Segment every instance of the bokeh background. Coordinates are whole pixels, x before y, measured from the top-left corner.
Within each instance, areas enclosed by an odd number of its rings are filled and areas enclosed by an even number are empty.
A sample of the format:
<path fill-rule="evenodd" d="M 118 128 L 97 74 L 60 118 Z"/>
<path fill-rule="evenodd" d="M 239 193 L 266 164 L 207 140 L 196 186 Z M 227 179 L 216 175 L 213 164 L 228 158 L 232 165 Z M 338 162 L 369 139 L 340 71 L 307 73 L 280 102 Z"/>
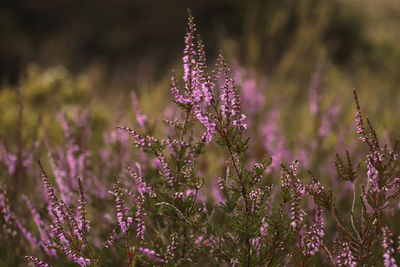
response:
<path fill-rule="evenodd" d="M 396 0 L 282 0 L 220 1 L 202 0 L 185 1 L 93 0 L 82 1 L 70 0 L 2 0 L 0 6 L 0 181 L 10 189 L 12 206 L 19 207 L 18 191 L 40 200 L 32 188 L 38 188 L 40 176 L 35 159 L 41 159 L 49 170 L 48 149 L 66 149 L 69 141 L 59 114 L 64 115 L 73 127 L 74 142 L 90 152 L 90 175 L 111 181 L 119 173 L 130 156 L 137 157 L 113 132 L 116 124 L 137 126 L 135 115 L 136 109 L 132 108 L 131 91 L 136 93 L 142 112 L 149 118 L 145 132 L 164 137 L 162 118 L 171 117 L 170 102 L 170 79 L 173 68 L 180 75 L 182 71 L 181 62 L 188 8 L 190 8 L 204 42 L 210 66 L 214 63 L 218 53 L 222 53 L 231 67 L 243 92 L 243 109 L 253 122 L 248 134 L 254 138 L 249 148 L 253 158 L 259 160 L 283 151 L 291 156 L 280 155 L 277 160 L 284 162 L 299 158 L 301 166 L 322 176 L 322 181 L 340 192 L 347 192 L 334 181 L 334 153 L 350 149 L 353 160 L 361 160 L 359 153 L 366 150 L 358 142 L 354 127 L 354 106 L 352 88 L 357 89 L 364 114 L 370 117 L 381 139 L 392 144 L 400 135 L 399 109 L 400 105 L 400 2 Z M 207 153 L 204 176 L 212 179 L 221 174 L 223 152 L 216 150 Z M 5 266 L 18 266 L 26 250 L 18 245 L 22 241 L 14 241 L 18 251 L 3 250 L 0 256 L 9 259 Z M 121 161 L 117 163 L 101 161 L 103 153 L 115 153 Z M 253 114 L 254 93 L 262 103 L 257 114 Z M 271 120 L 274 124 L 273 137 L 263 134 Z M 349 206 L 345 196 L 338 205 L 344 210 Z M 279 170 L 275 169 L 270 175 L 278 182 Z"/>
<path fill-rule="evenodd" d="M 134 1 L 128 0 L 104 1 L 74 1 L 19 0 L 15 1 L 3 1 L 0 5 L 0 113 L 0 137 L 5 140 L 15 140 L 18 115 L 17 100 L 17 88 L 22 88 L 25 110 L 23 118 L 26 129 L 21 135 L 33 136 L 29 129 L 34 128 L 47 133 L 46 126 L 57 111 L 68 110 L 75 105 L 85 105 L 93 114 L 93 123 L 98 127 L 109 127 L 123 115 L 127 115 L 130 107 L 129 91 L 137 91 L 145 111 L 155 116 L 160 115 L 168 102 L 169 84 L 172 69 L 181 70 L 180 66 L 187 13 L 187 7 L 191 9 L 206 47 L 209 63 L 213 64 L 218 53 L 222 53 L 234 69 L 244 69 L 253 75 L 268 104 L 279 103 L 289 140 L 296 140 L 290 129 L 309 128 L 310 117 L 306 114 L 310 103 L 310 90 L 314 73 L 320 72 L 321 105 L 328 107 L 338 103 L 345 107 L 352 107 L 351 89 L 356 88 L 366 111 L 371 118 L 379 118 L 376 122 L 378 130 L 389 129 L 392 136 L 399 133 L 400 121 L 396 117 L 399 105 L 400 67 L 400 51 L 398 47 L 400 36 L 400 2 L 393 0 L 358 0 L 240 1 Z M 346 121 L 351 122 L 351 113 L 347 112 Z M 145 101 L 151 97 L 151 104 Z M 152 108 L 157 104 L 159 109 Z"/>

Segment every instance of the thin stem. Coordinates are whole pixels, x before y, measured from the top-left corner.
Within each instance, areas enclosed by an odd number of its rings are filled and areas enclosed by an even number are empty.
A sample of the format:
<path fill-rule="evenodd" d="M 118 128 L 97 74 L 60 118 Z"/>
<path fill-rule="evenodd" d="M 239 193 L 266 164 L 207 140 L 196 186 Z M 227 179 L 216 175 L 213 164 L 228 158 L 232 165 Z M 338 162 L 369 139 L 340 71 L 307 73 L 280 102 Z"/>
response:
<path fill-rule="evenodd" d="M 331 209 L 330 213 L 333 218 L 335 221 L 338 227 L 347 235 L 357 244 L 359 244 L 359 240 L 352 235 L 343 225 L 338 218 L 337 219 L 336 213 L 334 209 Z"/>
<path fill-rule="evenodd" d="M 351 217 L 350 215 L 351 220 L 351 224 L 353 228 L 353 229 L 357 236 L 359 240 L 361 240 L 361 236 L 359 235 L 358 231 L 355 226 L 354 221 L 354 213 L 355 201 L 356 197 L 355 186 L 353 182 L 352 184 L 353 196 L 351 212 Z"/>
<path fill-rule="evenodd" d="M 324 243 L 320 242 L 322 243 L 320 244 L 328 255 L 330 260 L 330 262 L 332 265 L 332 266 L 336 267 L 335 261 L 334 261 L 332 253 L 331 253 Z"/>
<path fill-rule="evenodd" d="M 233 165 L 236 172 L 242 188 L 241 192 L 245 203 L 246 215 L 245 222 L 246 238 L 245 242 L 247 247 L 246 253 L 247 261 L 247 266 L 250 266 L 251 258 L 250 250 L 251 248 L 250 239 L 247 233 L 249 224 L 249 205 L 247 197 L 247 190 L 242 176 L 236 163 L 231 147 L 229 140 L 225 137 L 227 144 L 228 149 L 232 162 Z"/>

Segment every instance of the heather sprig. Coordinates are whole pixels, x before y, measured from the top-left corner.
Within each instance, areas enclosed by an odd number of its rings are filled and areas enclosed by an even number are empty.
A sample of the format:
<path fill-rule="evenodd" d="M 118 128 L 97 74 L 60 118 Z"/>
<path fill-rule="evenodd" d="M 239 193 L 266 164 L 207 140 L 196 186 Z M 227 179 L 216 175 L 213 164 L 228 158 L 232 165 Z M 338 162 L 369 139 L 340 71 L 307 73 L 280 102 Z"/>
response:
<path fill-rule="evenodd" d="M 68 205 L 58 198 L 48 176 L 40 162 L 38 163 L 41 170 L 42 180 L 47 192 L 49 216 L 51 219 L 51 223 L 46 229 L 51 232 L 50 236 L 50 240 L 43 240 L 43 244 L 49 252 L 56 250 L 65 255 L 73 261 L 83 266 L 90 265 L 92 261 L 95 265 L 99 265 L 100 259 L 94 254 L 93 246 L 88 239 L 88 237 L 90 230 L 90 223 L 87 218 L 86 205 L 86 201 L 82 184 L 80 178 L 78 181 L 80 198 L 76 207 L 76 210 L 73 210 L 74 207 Z M 87 252 L 89 256 L 85 256 Z"/>
<path fill-rule="evenodd" d="M 35 266 L 40 267 L 50 267 L 52 266 L 43 261 L 33 256 L 25 256 L 24 259 L 25 260 L 28 262 L 32 262 Z"/>
<path fill-rule="evenodd" d="M 376 233 L 383 222 L 385 211 L 389 206 L 389 202 L 396 194 L 392 191 L 397 191 L 399 179 L 395 175 L 396 167 L 398 163 L 398 156 L 395 150 L 391 150 L 388 146 L 381 147 L 374 129 L 368 119 L 369 134 L 365 129 L 361 110 L 355 90 L 354 94 L 356 105 L 356 122 L 357 134 L 361 135 L 361 141 L 367 144 L 370 153 L 366 155 L 366 173 L 360 176 L 360 163 L 355 168 L 349 153 L 350 152 L 346 151 L 346 164 L 337 153 L 335 163 L 338 175 L 342 180 L 352 183 L 352 200 L 351 209 L 349 212 L 350 222 L 350 226 L 345 223 L 342 216 L 340 216 L 332 197 L 332 193 L 328 192 L 312 175 L 312 188 L 311 193 L 314 197 L 316 203 L 326 208 L 334 220 L 339 231 L 342 235 L 343 240 L 340 242 L 342 251 L 337 260 L 337 266 L 356 266 L 356 264 L 368 264 L 373 256 L 374 248 L 379 241 L 379 237 Z M 356 180 L 363 179 L 358 177 L 364 177 L 365 180 L 359 196 L 360 202 L 360 206 L 356 206 Z M 357 214 L 360 219 L 356 222 Z M 387 241 L 383 241 L 386 247 Z M 360 207 L 359 211 L 356 207 Z M 387 233 L 386 228 L 383 228 Z"/>
<path fill-rule="evenodd" d="M 382 228 L 383 239 L 382 240 L 382 247 L 384 251 L 383 257 L 384 259 L 384 266 L 387 267 L 397 267 L 396 261 L 394 257 L 393 256 L 394 252 L 393 243 L 392 237 L 393 235 L 387 226 L 386 226 Z"/>

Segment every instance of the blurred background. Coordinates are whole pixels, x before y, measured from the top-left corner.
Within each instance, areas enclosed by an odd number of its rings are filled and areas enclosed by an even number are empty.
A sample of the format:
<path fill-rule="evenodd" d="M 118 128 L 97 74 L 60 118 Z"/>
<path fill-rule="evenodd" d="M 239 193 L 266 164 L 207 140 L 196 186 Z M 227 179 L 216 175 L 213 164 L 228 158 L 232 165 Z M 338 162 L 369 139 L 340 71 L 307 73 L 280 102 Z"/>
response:
<path fill-rule="evenodd" d="M 313 69 L 316 60 L 323 52 L 330 62 L 339 68 L 355 72 L 361 68 L 370 68 L 389 79 L 399 79 L 399 50 L 397 46 L 399 35 L 399 2 L 394 0 L 375 1 L 371 0 L 336 0 L 264 1 L 260 0 L 244 1 L 235 0 L 205 1 L 157 1 L 117 0 L 112 2 L 103 0 L 76 1 L 20 0 L 5 0 L 0 5 L 0 75 L 2 84 L 16 84 L 26 72 L 28 66 L 34 62 L 43 69 L 63 65 L 72 75 L 97 69 L 106 81 L 129 86 L 139 77 L 153 75 L 158 78 L 180 58 L 186 18 L 186 8 L 191 8 L 211 58 L 221 50 L 238 58 L 242 62 L 264 71 L 269 75 L 289 72 L 297 77 L 309 73 Z"/>
<path fill-rule="evenodd" d="M 27 124 L 32 123 L 41 111 L 51 111 L 71 105 L 84 103 L 97 111 L 99 119 L 103 122 L 124 103 L 128 103 L 126 93 L 133 90 L 139 92 L 139 99 L 146 98 L 146 94 L 157 95 L 162 107 L 167 101 L 162 99 L 169 93 L 168 84 L 172 69 L 181 70 L 180 65 L 187 14 L 186 8 L 191 9 L 205 45 L 210 65 L 214 62 L 217 54 L 221 51 L 230 64 L 249 70 L 262 85 L 266 99 L 274 99 L 276 94 L 284 98 L 280 104 L 282 110 L 288 107 L 288 113 L 293 113 L 293 106 L 298 109 L 309 104 L 309 90 L 312 78 L 319 66 L 323 73 L 321 87 L 328 97 L 325 105 L 332 105 L 332 94 L 342 96 L 341 103 L 351 104 L 351 94 L 342 94 L 356 87 L 364 101 L 370 116 L 378 116 L 383 127 L 387 128 L 390 120 L 394 129 L 400 128 L 400 120 L 392 120 L 399 103 L 400 61 L 400 15 L 400 3 L 395 0 L 318 0 L 278 1 L 255 0 L 249 1 L 229 0 L 211 1 L 203 0 L 183 1 L 91 0 L 85 1 L 7 0 L 0 3 L 0 111 L 2 111 L 0 135 L 3 139 L 14 134 L 11 127 L 17 118 L 16 97 L 16 87 L 23 87 L 26 109 L 33 108 L 27 115 Z"/>
<path fill-rule="evenodd" d="M 365 110 L 370 117 L 377 118 L 377 131 L 390 128 L 388 136 L 396 136 L 400 130 L 400 120 L 395 119 L 399 104 L 400 66 L 400 15 L 400 3 L 395 0 L 320 0 L 276 1 L 256 0 L 248 1 L 230 0 L 210 1 L 204 0 L 182 1 L 91 0 L 87 1 L 7 0 L 0 3 L 0 124 L 0 139 L 15 140 L 18 122 L 18 99 L 17 88 L 21 88 L 20 103 L 25 110 L 20 123 L 26 129 L 20 133 L 21 138 L 35 136 L 39 140 L 46 135 L 57 136 L 56 131 L 47 131 L 54 126 L 56 112 L 68 112 L 77 107 L 84 107 L 90 110 L 94 131 L 94 140 L 100 139 L 105 126 L 110 127 L 130 112 L 131 104 L 127 93 L 136 91 L 144 112 L 153 117 L 161 116 L 169 98 L 169 80 L 173 69 L 181 71 L 181 61 L 188 8 L 190 8 L 205 44 L 209 65 L 213 64 L 218 53 L 222 53 L 237 74 L 239 70 L 246 70 L 245 79 L 253 79 L 266 102 L 266 107 L 279 106 L 283 126 L 290 142 L 295 142 L 299 127 L 307 132 L 313 115 L 309 108 L 314 93 L 317 92 L 319 105 L 326 110 L 337 104 L 343 107 L 340 114 L 341 122 L 351 123 L 353 111 L 351 89 L 357 88 Z"/>
<path fill-rule="evenodd" d="M 396 0 L 247 0 L 195 0 L 189 1 L 89 0 L 85 1 L 69 0 L 1 0 L 0 5 L 0 184 L 6 184 L 12 196 L 11 202 L 21 210 L 16 192 L 22 192 L 39 201 L 40 184 L 40 174 L 35 160 L 40 158 L 49 171 L 52 150 L 57 150 L 62 155 L 67 154 L 71 144 L 79 148 L 74 154 L 87 158 L 89 163 L 82 168 L 83 176 L 94 177 L 107 184 L 123 173 L 123 168 L 135 160 L 141 162 L 141 156 L 125 136 L 119 136 L 114 126 L 120 124 L 139 129 L 141 133 L 164 137 L 169 134 L 162 123 L 163 118 L 174 119 L 180 115 L 170 107 L 170 77 L 174 68 L 180 77 L 183 71 L 181 63 L 188 7 L 191 11 L 206 49 L 209 66 L 214 64 L 218 53 L 222 53 L 231 67 L 242 93 L 242 107 L 248 117 L 250 142 L 249 158 L 259 161 L 271 155 L 275 165 L 267 178 L 268 182 L 279 183 L 279 162 L 287 163 L 294 159 L 300 160 L 300 166 L 322 176 L 323 184 L 330 186 L 342 196 L 339 207 L 345 210 L 350 203 L 345 195 L 350 190 L 337 182 L 334 165 L 334 153 L 349 149 L 352 160 L 364 162 L 363 154 L 366 150 L 358 141 L 354 125 L 354 105 L 352 89 L 357 88 L 363 113 L 370 118 L 381 139 L 391 144 L 400 137 L 400 120 L 398 116 L 400 104 L 400 2 Z M 213 145 L 206 153 L 204 175 L 211 182 L 224 175 L 224 152 Z M 18 266 L 27 248 L 16 252 L 7 240 L 0 244 L 1 257 L 10 259 L 3 266 Z M 139 114 L 145 114 L 147 121 L 143 128 L 137 120 Z M 139 104 L 130 95 L 136 93 Z M 14 244 L 23 244 L 20 239 Z"/>

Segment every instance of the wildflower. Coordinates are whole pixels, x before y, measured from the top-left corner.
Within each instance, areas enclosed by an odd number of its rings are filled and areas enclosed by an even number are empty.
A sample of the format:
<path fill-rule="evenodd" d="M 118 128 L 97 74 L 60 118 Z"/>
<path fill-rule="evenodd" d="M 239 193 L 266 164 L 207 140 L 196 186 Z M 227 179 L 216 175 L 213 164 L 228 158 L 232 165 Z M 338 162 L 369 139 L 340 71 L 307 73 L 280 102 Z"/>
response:
<path fill-rule="evenodd" d="M 146 194 L 147 194 L 152 197 L 155 197 L 156 195 L 152 188 L 145 182 L 141 176 L 131 168 L 129 167 L 127 167 L 128 172 L 129 174 L 136 184 L 139 193 L 142 197 Z"/>
<path fill-rule="evenodd" d="M 298 161 L 293 161 L 288 170 L 284 170 L 282 176 L 282 187 L 288 189 L 290 193 L 290 206 L 291 204 L 290 213 L 291 225 L 293 229 L 300 230 L 302 222 L 304 221 L 304 216 L 306 215 L 305 211 L 301 208 L 300 203 L 300 199 L 307 194 L 307 189 L 301 182 L 297 176 Z"/>
<path fill-rule="evenodd" d="M 140 248 L 139 247 L 138 252 L 144 254 L 150 258 L 150 259 L 160 262 L 166 262 L 160 257 L 162 256 L 153 250 L 151 250 L 147 248 Z"/>
<path fill-rule="evenodd" d="M 392 237 L 393 235 L 387 226 L 386 226 L 382 228 L 383 239 L 382 240 L 382 247 L 384 250 L 385 251 L 383 255 L 384 261 L 384 266 L 387 267 L 397 267 L 397 265 L 394 257 L 393 256 L 394 252 L 393 243 Z"/>
<path fill-rule="evenodd" d="M 55 236 L 64 244 L 69 246 L 70 244 L 70 235 L 66 233 L 62 225 L 62 223 L 56 213 L 53 210 L 54 218 L 52 224 L 50 225 L 49 226 L 51 233 Z"/>
<path fill-rule="evenodd" d="M 290 225 L 291 225 L 293 229 L 299 230 L 304 220 L 304 216 L 306 215 L 306 212 L 301 208 L 300 203 L 300 197 L 299 195 L 295 195 L 293 196 L 292 196 L 290 212 L 290 219 L 291 221 Z"/>
<path fill-rule="evenodd" d="M 39 259 L 33 256 L 25 256 L 24 259 L 25 261 L 34 263 L 35 266 L 40 267 L 50 267 L 52 266 Z"/>
<path fill-rule="evenodd" d="M 40 235 L 40 239 L 45 243 L 50 243 L 50 239 L 49 235 L 45 230 L 45 224 L 40 215 L 29 199 L 24 195 L 23 194 L 23 198 L 26 203 L 35 223 Z M 48 255 L 52 257 L 56 257 L 56 252 L 52 249 L 48 249 L 44 247 L 45 250 Z"/>
<path fill-rule="evenodd" d="M 250 212 L 252 213 L 256 213 L 259 209 L 260 207 L 261 201 L 264 195 L 264 192 L 259 188 L 257 188 L 253 190 L 249 193 L 249 198 L 251 202 L 251 208 Z"/>
<path fill-rule="evenodd" d="M 72 194 L 70 189 L 67 185 L 66 182 L 68 174 L 67 174 L 66 170 L 60 167 L 56 162 L 56 160 L 54 156 L 54 152 L 53 154 L 50 148 L 48 154 L 50 161 L 51 168 L 54 176 L 57 187 L 58 187 L 61 199 L 66 203 L 70 204 L 69 203 L 71 200 L 71 196 Z"/>
<path fill-rule="evenodd" d="M 206 132 L 202 137 L 202 139 L 206 141 L 206 143 L 208 143 L 212 140 L 214 133 L 215 135 L 215 130 L 216 124 L 212 122 L 211 121 L 209 117 L 203 114 L 198 105 L 194 105 L 193 108 L 196 117 L 206 128 Z"/>
<path fill-rule="evenodd" d="M 355 258 L 352 253 L 348 243 L 346 242 L 342 242 L 341 245 L 341 252 L 337 258 L 337 262 L 336 262 L 339 267 L 344 266 L 355 267 L 357 264 L 355 260 Z"/>
<path fill-rule="evenodd" d="M 73 251 L 64 246 L 54 244 L 56 245 L 52 245 L 56 248 L 63 251 L 66 256 L 73 261 L 83 267 L 87 266 L 91 264 L 91 260 L 82 256 L 77 254 Z"/>
<path fill-rule="evenodd" d="M 7 196 L 6 197 L 6 193 L 7 195 L 5 185 L 4 185 L 0 187 L 0 211 L 6 223 L 7 224 L 11 222 L 11 214 Z"/>
<path fill-rule="evenodd" d="M 169 167 L 166 159 L 162 152 L 158 151 L 157 152 L 157 156 L 160 162 L 161 167 L 160 174 L 161 175 L 166 178 L 166 179 L 171 186 L 173 186 L 175 182 L 175 177 L 173 176 L 171 171 Z"/>
<path fill-rule="evenodd" d="M 151 136 L 147 136 L 144 138 L 139 135 L 136 131 L 131 129 L 127 127 L 121 126 L 115 126 L 119 129 L 128 133 L 134 138 L 136 146 L 142 148 L 149 148 L 155 143 L 158 141 L 157 139 Z"/>
<path fill-rule="evenodd" d="M 313 219 L 313 223 L 310 229 L 307 233 L 308 239 L 306 243 L 307 250 L 307 254 L 312 255 L 313 255 L 317 252 L 323 238 L 325 234 L 324 231 L 324 219 L 322 215 L 322 211 L 319 207 L 314 213 Z"/>
<path fill-rule="evenodd" d="M 85 235 L 89 232 L 90 228 L 90 223 L 88 219 L 86 217 L 86 200 L 84 196 L 83 189 L 80 178 L 79 181 L 79 185 L 81 198 L 78 201 L 78 205 L 77 209 L 78 215 L 76 219 L 77 221 L 77 229 L 79 233 L 80 240 L 86 242 L 86 240 Z"/>
<path fill-rule="evenodd" d="M 147 214 L 143 209 L 144 200 L 143 197 L 139 197 L 137 204 L 137 210 L 135 216 L 135 221 L 137 222 L 136 237 L 142 239 L 140 240 L 144 240 L 144 233 L 146 229 L 143 219 Z"/>
<path fill-rule="evenodd" d="M 14 215 L 13 218 L 15 224 L 28 241 L 37 249 L 40 247 L 40 243 L 22 224 L 19 219 L 17 219 Z"/>
<path fill-rule="evenodd" d="M 66 215 L 62 209 L 64 207 L 63 203 L 59 202 L 58 199 L 55 194 L 54 190 L 46 173 L 40 164 L 42 174 L 41 177 L 42 177 L 42 181 L 46 189 L 47 193 L 49 208 L 51 212 L 49 213 L 54 213 L 60 221 L 60 222 L 64 222 L 66 219 Z"/>
<path fill-rule="evenodd" d="M 196 25 L 194 23 L 193 17 L 189 14 L 188 21 L 188 29 L 186 33 L 185 40 L 185 44 L 183 60 L 184 72 L 183 78 L 186 83 L 186 84 L 190 84 L 195 76 L 194 73 L 195 59 L 196 53 L 194 40 L 195 40 Z M 188 91 L 192 89 L 187 87 L 186 90 Z"/>
<path fill-rule="evenodd" d="M 309 188 L 314 194 L 318 195 L 322 195 L 325 191 L 325 189 L 323 185 L 322 185 L 313 175 L 311 184 Z"/>
<path fill-rule="evenodd" d="M 267 233 L 269 225 L 266 218 L 264 216 L 261 221 L 260 232 L 260 236 L 264 239 L 267 235 Z"/>
<path fill-rule="evenodd" d="M 209 105 L 213 99 L 214 97 L 212 91 L 213 87 L 214 89 L 214 84 L 211 83 L 210 78 L 207 74 L 206 58 L 204 49 L 204 45 L 200 39 L 198 41 L 198 49 L 197 51 L 198 59 L 196 67 L 196 78 L 197 82 L 201 88 L 201 92 L 202 96 L 203 97 L 206 104 Z"/>
<path fill-rule="evenodd" d="M 239 260 L 236 258 L 232 258 L 230 261 L 230 263 L 232 266 L 233 267 L 234 267 L 239 264 Z"/>
<path fill-rule="evenodd" d="M 179 91 L 179 87 L 177 79 L 174 74 L 173 74 L 171 78 L 171 93 L 174 98 L 174 100 L 178 103 L 182 104 L 186 104 L 190 103 L 190 100 L 182 96 Z"/>
<path fill-rule="evenodd" d="M 399 235 L 397 239 L 398 243 L 397 246 L 398 244 L 397 249 L 399 253 L 400 251 L 400 237 Z"/>
<path fill-rule="evenodd" d="M 167 247 L 166 252 L 165 250 L 165 255 L 166 263 L 172 261 L 175 256 L 175 251 L 177 248 L 177 243 L 178 235 L 177 233 L 173 233 L 171 236 L 171 242 Z"/>
<path fill-rule="evenodd" d="M 293 161 L 291 165 L 289 166 L 289 170 L 285 170 L 283 173 L 282 180 L 282 186 L 286 188 L 290 188 L 293 192 L 294 195 L 299 194 L 297 195 L 304 196 L 307 194 L 307 189 L 305 185 L 301 183 L 301 182 L 297 176 L 298 165 L 299 165 L 298 161 L 296 160 L 297 161 Z"/>
<path fill-rule="evenodd" d="M 357 95 L 355 90 L 353 91 L 356 104 L 355 121 L 356 127 L 356 131 L 360 136 L 359 138 L 361 141 L 369 143 L 369 141 L 367 138 L 366 130 L 365 129 L 362 115 L 360 106 L 359 104 Z"/>
<path fill-rule="evenodd" d="M 237 128 L 241 131 L 243 131 L 247 129 L 247 124 L 244 122 L 246 118 L 246 115 L 244 114 L 240 114 L 239 118 L 237 120 L 233 120 L 233 125 L 239 127 Z"/>
<path fill-rule="evenodd" d="M 225 81 L 220 86 L 220 95 L 221 103 L 220 110 L 221 108 L 223 118 L 227 120 L 228 126 L 232 122 L 234 126 L 237 126 L 240 131 L 247 129 L 247 124 L 243 123 L 247 116 L 241 113 L 241 110 L 239 92 L 238 88 L 236 86 L 234 78 L 230 74 L 230 70 L 221 54 L 217 59 L 215 79 L 221 78 L 222 81 Z"/>
<path fill-rule="evenodd" d="M 117 184 L 114 184 L 113 188 L 113 192 L 115 196 L 116 200 L 116 209 L 118 222 L 120 226 L 122 232 L 127 232 L 132 222 L 132 217 L 131 217 L 127 215 L 128 209 L 125 205 L 125 201 L 121 198 L 124 196 L 122 192 L 117 183 Z"/>
<path fill-rule="evenodd" d="M 115 229 L 113 229 L 111 233 L 105 242 L 104 245 L 105 248 L 110 248 L 114 243 L 118 236 L 117 237 L 117 233 Z"/>

